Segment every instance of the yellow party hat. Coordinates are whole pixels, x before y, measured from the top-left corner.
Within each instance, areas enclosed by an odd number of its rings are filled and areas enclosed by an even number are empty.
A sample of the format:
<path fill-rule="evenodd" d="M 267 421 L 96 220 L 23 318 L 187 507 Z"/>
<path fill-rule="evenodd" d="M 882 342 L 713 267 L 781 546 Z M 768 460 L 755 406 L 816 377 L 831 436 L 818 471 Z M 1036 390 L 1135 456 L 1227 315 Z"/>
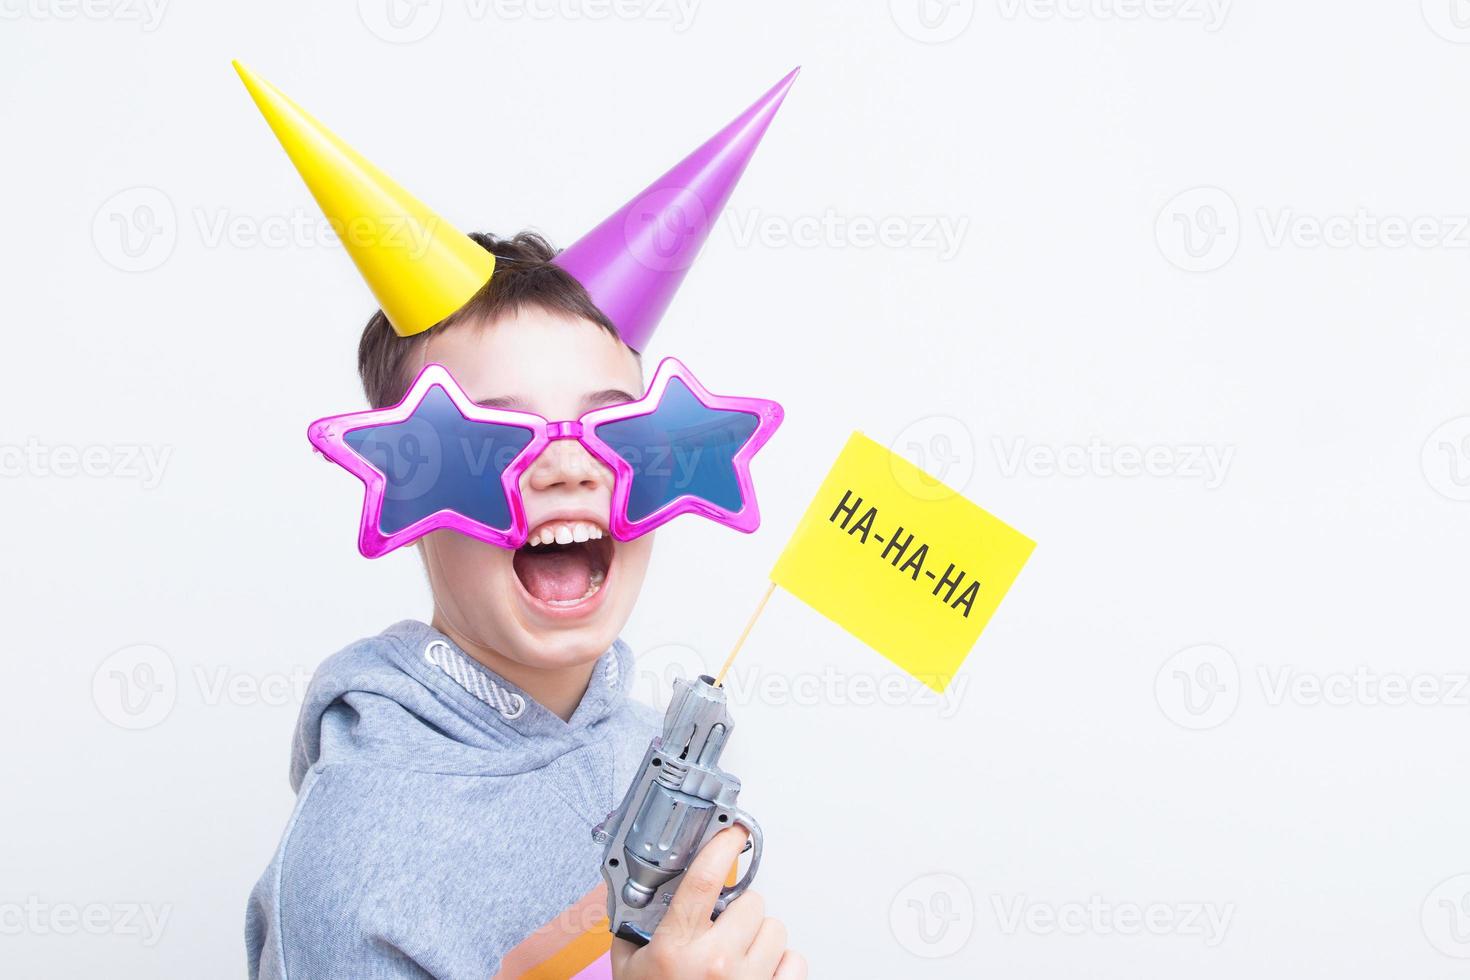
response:
<path fill-rule="evenodd" d="M 271 84 L 255 75 L 237 61 L 233 64 L 255 102 L 345 246 L 397 334 L 406 337 L 424 331 L 459 309 L 491 278 L 495 262 L 493 254 L 456 229 L 314 119 Z"/>

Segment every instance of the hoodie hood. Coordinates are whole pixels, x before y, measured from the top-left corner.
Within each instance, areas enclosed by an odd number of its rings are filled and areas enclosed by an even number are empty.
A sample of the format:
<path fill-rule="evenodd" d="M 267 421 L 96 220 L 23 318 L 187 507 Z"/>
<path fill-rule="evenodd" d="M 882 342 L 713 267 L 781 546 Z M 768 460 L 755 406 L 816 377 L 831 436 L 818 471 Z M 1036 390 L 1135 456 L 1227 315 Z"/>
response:
<path fill-rule="evenodd" d="M 656 712 L 626 700 L 634 666 L 629 648 L 619 639 L 598 658 L 584 696 L 570 720 L 564 721 L 517 686 L 474 660 L 442 633 L 421 621 L 405 620 L 374 637 L 361 640 L 324 661 L 313 677 L 302 708 L 292 749 L 291 785 L 298 790 L 308 770 L 325 764 L 360 762 L 448 774 L 503 776 L 536 770 L 594 740 L 603 723 L 620 708 L 645 714 L 644 722 L 656 726 Z"/>

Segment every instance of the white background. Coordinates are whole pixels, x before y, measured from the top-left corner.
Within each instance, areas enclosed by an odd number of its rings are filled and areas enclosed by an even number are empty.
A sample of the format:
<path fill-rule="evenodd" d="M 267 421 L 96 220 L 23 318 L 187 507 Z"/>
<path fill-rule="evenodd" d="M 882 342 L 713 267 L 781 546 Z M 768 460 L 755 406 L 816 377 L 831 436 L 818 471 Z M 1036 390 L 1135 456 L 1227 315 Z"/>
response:
<path fill-rule="evenodd" d="M 1463 977 L 1470 944 L 1466 614 L 1470 471 L 1470 234 L 1469 7 L 1459 1 L 1205 4 L 1203 0 L 925 0 L 804 3 L 627 0 L 623 8 L 438 0 L 352 3 L 0 0 L 3 328 L 0 440 L 5 624 L 0 793 L 0 972 L 7 976 L 215 977 L 243 973 L 243 905 L 290 812 L 286 757 L 301 685 L 322 657 L 401 618 L 428 615 L 428 592 L 411 551 L 370 563 L 353 550 L 359 487 L 308 451 L 306 422 L 360 404 L 353 352 L 370 300 L 340 248 L 319 241 L 313 204 L 228 65 L 239 56 L 461 226 L 507 233 L 531 225 L 565 245 L 800 63 L 806 67 L 649 353 L 678 353 L 714 390 L 778 396 L 790 419 L 756 464 L 765 524 L 751 539 L 690 518 L 665 528 L 628 640 L 644 659 L 644 688 L 682 665 L 716 665 L 761 593 L 770 564 L 851 428 L 926 464 L 1040 544 L 966 666 L 948 706 L 924 701 L 911 681 L 871 704 L 864 689 L 898 671 L 789 595 L 777 594 L 748 644 L 731 763 L 769 837 L 760 886 L 819 977 Z M 1153 446 L 1153 473 L 1121 476 L 1113 465 Z M 160 476 L 127 461 L 134 448 L 168 454 Z M 89 446 L 92 475 L 56 473 Z M 1229 464 L 1213 474 L 1190 461 L 1208 450 Z M 153 936 L 137 910 L 168 916 Z"/>

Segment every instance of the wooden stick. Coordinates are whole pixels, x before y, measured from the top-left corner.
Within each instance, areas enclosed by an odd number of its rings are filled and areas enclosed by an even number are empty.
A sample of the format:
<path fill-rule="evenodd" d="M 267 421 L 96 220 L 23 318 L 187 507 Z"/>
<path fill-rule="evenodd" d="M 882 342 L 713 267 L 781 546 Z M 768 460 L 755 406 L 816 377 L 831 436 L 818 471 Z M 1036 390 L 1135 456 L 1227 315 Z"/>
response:
<path fill-rule="evenodd" d="M 773 581 L 768 587 L 763 597 L 751 616 L 715 679 L 715 686 L 720 686 L 726 674 L 732 665 L 742 646 L 777 586 Z"/>

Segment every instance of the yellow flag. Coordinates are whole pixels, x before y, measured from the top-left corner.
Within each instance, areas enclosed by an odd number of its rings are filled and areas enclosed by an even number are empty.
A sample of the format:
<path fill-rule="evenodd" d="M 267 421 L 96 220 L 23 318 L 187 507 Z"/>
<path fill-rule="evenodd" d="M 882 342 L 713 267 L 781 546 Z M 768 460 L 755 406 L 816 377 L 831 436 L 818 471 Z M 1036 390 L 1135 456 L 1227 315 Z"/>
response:
<path fill-rule="evenodd" d="M 1033 550 L 1036 543 L 861 433 L 853 432 L 772 571 L 771 578 L 937 692 L 944 691 Z"/>

